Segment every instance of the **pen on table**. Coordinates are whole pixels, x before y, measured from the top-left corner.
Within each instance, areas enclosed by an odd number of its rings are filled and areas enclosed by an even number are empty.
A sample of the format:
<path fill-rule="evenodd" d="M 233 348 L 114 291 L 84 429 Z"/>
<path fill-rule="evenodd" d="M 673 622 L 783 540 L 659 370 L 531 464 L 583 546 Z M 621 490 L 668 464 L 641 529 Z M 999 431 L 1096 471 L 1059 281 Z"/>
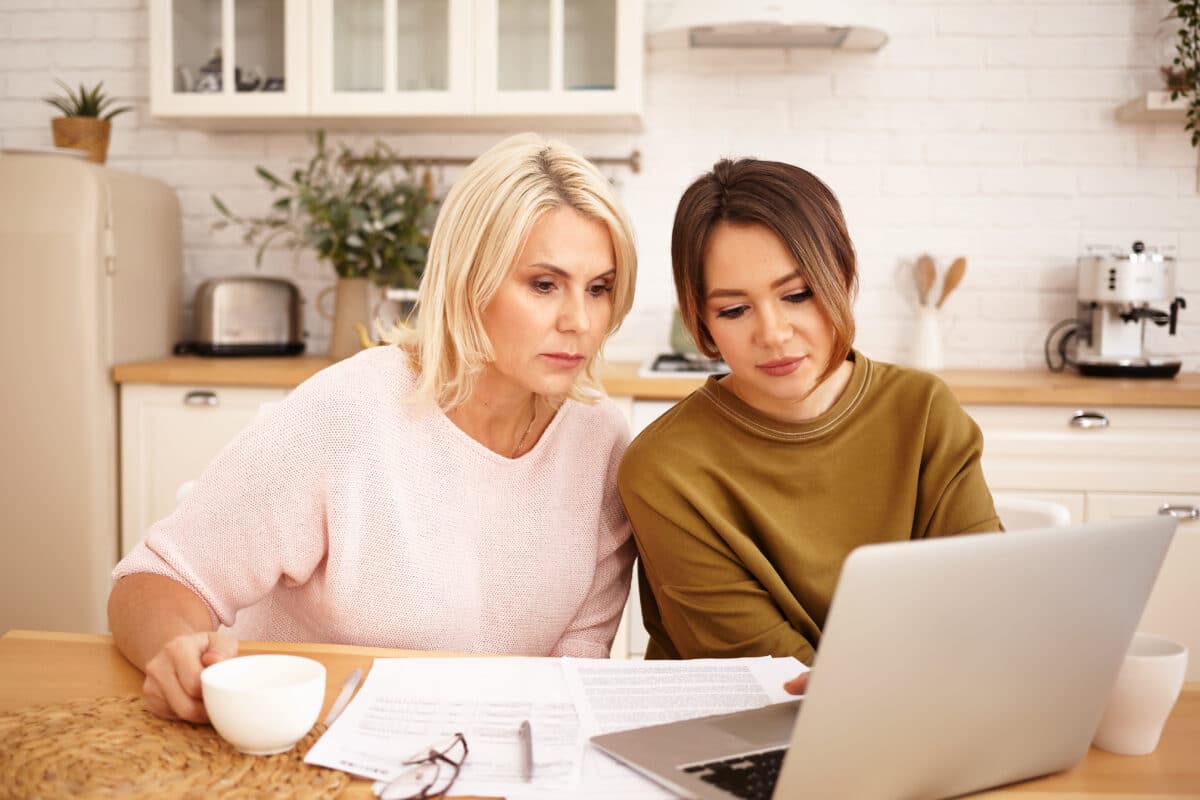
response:
<path fill-rule="evenodd" d="M 523 720 L 518 729 L 518 738 L 521 749 L 521 767 L 522 777 L 524 781 L 528 782 L 532 779 L 533 767 L 533 751 L 531 726 L 528 720 Z"/>
<path fill-rule="evenodd" d="M 338 695 L 333 702 L 323 724 L 328 728 L 340 715 L 349 701 L 362 676 L 362 670 L 357 668 L 350 673 Z"/>

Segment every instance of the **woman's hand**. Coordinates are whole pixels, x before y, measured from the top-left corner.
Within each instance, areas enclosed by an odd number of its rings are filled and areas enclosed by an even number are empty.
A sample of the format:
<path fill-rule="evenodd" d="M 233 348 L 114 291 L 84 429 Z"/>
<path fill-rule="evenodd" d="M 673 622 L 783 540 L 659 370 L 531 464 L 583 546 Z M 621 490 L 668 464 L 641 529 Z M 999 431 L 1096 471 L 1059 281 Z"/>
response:
<path fill-rule="evenodd" d="M 788 681 L 784 684 L 784 689 L 790 694 L 797 695 L 801 695 L 805 694 L 811 671 L 805 671 L 792 680 Z"/>
<path fill-rule="evenodd" d="M 148 709 L 157 716 L 167 719 L 177 719 L 197 723 L 209 722 L 203 703 L 200 676 L 203 668 L 237 655 L 239 642 L 233 635 L 223 630 L 180 635 L 171 640 L 146 663 L 143 693 Z"/>

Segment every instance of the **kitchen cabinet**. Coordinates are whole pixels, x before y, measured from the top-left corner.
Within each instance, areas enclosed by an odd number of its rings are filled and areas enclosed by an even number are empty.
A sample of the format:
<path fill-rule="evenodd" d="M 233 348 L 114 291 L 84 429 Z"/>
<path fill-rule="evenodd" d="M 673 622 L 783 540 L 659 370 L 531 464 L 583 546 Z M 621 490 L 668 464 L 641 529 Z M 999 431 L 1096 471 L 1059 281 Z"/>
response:
<path fill-rule="evenodd" d="M 1143 618 L 1142 628 L 1184 641 L 1200 653 L 1200 518 L 1200 443 L 1200 408 L 1147 408 L 1123 406 L 1076 408 L 1065 406 L 1006 404 L 969 404 L 964 407 L 980 426 L 984 436 L 983 468 L 990 488 L 1008 495 L 1053 501 L 1068 507 L 1073 523 L 1169 512 L 1181 519 L 1179 529 Z M 649 637 L 643 629 L 635 579 L 622 631 L 627 657 L 642 657 Z M 634 401 L 626 406 L 633 436 L 674 405 L 673 401 Z M 1200 679 L 1200 659 L 1196 659 L 1191 679 Z"/>
<path fill-rule="evenodd" d="M 1168 381 L 1102 381 L 1030 370 L 999 373 L 972 371 L 942 373 L 985 433 L 984 471 L 994 491 L 1057 502 L 1067 506 L 1075 523 L 1159 512 L 1163 505 L 1174 506 L 1175 514 L 1188 517 L 1200 500 L 1200 385 L 1193 373 Z M 294 386 L 331 362 L 321 356 L 279 359 L 214 359 L 174 358 L 120 365 L 113 372 L 121 388 L 122 552 L 139 540 L 147 527 L 174 507 L 178 487 L 195 477 L 263 404 L 281 399 Z M 1143 626 L 1200 646 L 1195 609 L 1200 608 L 1200 522 L 1182 521 L 1145 615 Z M 606 366 L 601 378 L 635 435 L 674 404 L 680 398 L 700 384 L 700 379 L 641 378 L 636 364 Z M 614 657 L 642 657 L 647 643 L 635 581 L 613 651 Z M 212 391 L 217 405 L 201 396 L 188 393 Z M 1200 658 L 1194 665 L 1200 680 Z"/>
<path fill-rule="evenodd" d="M 168 515 L 174 508 L 181 492 L 264 407 L 281 400 L 288 394 L 288 389 L 206 386 L 188 387 L 169 385 L 125 383 L 120 389 L 121 555 L 125 554 L 141 540 L 150 525 Z"/>
<path fill-rule="evenodd" d="M 311 33 L 312 71 L 312 114 L 363 117 L 441 114 L 470 114 L 473 110 L 474 51 L 473 32 L 474 0 L 313 0 Z"/>
<path fill-rule="evenodd" d="M 1120 406 L 1078 409 L 1068 406 L 1008 404 L 969 404 L 963 407 L 979 424 L 984 436 L 983 468 L 990 488 L 1007 494 L 1059 502 L 1070 509 L 1073 523 L 1114 518 L 1113 506 L 1102 499 L 1109 493 L 1139 493 L 1147 502 L 1174 503 L 1182 496 L 1200 495 L 1200 408 L 1145 408 Z M 625 407 L 634 436 L 674 405 L 674 401 L 631 400 Z M 1156 513 L 1157 505 L 1145 513 Z"/>
<path fill-rule="evenodd" d="M 1115 519 L 1167 513 L 1177 518 L 1179 523 L 1139 625 L 1139 630 L 1166 636 L 1184 644 L 1192 654 L 1187 669 L 1187 681 L 1200 680 L 1200 658 L 1194 655 L 1200 652 L 1200 518 L 1200 492 L 1175 494 L 1161 493 L 1118 493 L 1099 492 L 1087 494 L 1087 504 L 1089 519 Z"/>
<path fill-rule="evenodd" d="M 1082 493 L 1111 491 L 1118 492 L 1185 493 L 1200 490 L 1200 409 L 1184 408 L 1093 407 L 1078 408 L 1058 406 L 973 404 L 965 406 L 984 432 L 984 469 L 990 486 L 996 490 Z"/>
<path fill-rule="evenodd" d="M 643 39 L 641 0 L 476 0 L 476 113 L 525 115 L 542 113 L 548 107 L 563 116 L 586 114 L 634 115 L 640 112 Z"/>
<path fill-rule="evenodd" d="M 150 81 L 150 106 L 153 115 L 172 117 L 280 117 L 306 114 L 309 105 L 307 40 L 309 25 L 309 0 L 150 0 L 149 13 Z"/>
<path fill-rule="evenodd" d="M 644 5 L 638 0 L 151 0 L 151 111 L 158 116 L 202 118 L 292 117 L 311 122 L 313 118 L 380 118 L 421 127 L 443 122 L 474 129 L 478 123 L 508 126 L 526 120 L 541 125 L 566 124 L 577 128 L 636 129 L 641 123 Z M 219 53 L 235 53 L 234 59 L 219 59 Z M 261 74 L 266 80 L 250 88 Z"/>

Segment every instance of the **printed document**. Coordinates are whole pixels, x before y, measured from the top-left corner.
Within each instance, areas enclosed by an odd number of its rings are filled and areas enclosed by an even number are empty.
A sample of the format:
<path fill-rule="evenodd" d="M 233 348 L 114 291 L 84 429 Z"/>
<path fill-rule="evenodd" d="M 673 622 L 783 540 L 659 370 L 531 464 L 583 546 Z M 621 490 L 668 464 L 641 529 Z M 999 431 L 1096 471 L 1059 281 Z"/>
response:
<path fill-rule="evenodd" d="M 727 713 L 789 700 L 781 685 L 807 668 L 793 658 L 766 658 L 675 661 L 626 661 L 590 659 L 502 658 L 376 659 L 359 693 L 306 756 L 306 762 L 384 781 L 405 770 L 404 761 L 421 756 L 429 746 L 461 731 L 470 751 L 452 794 L 502 795 L 512 800 L 559 796 L 567 789 L 572 797 L 672 797 L 654 783 L 590 747 L 588 740 L 592 735 L 719 713 Z M 525 783 L 520 773 L 521 753 L 517 730 L 525 719 L 531 723 L 534 760 L 533 780 Z"/>

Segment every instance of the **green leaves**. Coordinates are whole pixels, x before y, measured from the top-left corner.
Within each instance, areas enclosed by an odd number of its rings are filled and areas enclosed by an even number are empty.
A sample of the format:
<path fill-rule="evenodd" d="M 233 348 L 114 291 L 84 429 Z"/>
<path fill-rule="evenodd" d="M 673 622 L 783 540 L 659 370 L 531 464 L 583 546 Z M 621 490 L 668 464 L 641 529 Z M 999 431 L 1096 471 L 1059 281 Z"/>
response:
<path fill-rule="evenodd" d="M 236 224 L 242 228 L 244 242 L 258 244 L 256 263 L 260 263 L 265 248 L 277 239 L 289 246 L 313 248 L 320 259 L 330 261 L 340 277 L 373 277 L 377 282 L 415 288 L 424 267 L 437 204 L 420 184 L 412 180 L 410 166 L 385 144 L 377 141 L 366 153 L 358 154 L 340 143 L 335 153 L 327 148 L 323 130 L 313 135 L 316 151 L 304 167 L 292 170 L 288 180 L 260 166 L 254 171 L 278 196 L 263 216 L 239 217 L 214 195 L 212 200 L 221 217 L 213 228 Z"/>
<path fill-rule="evenodd" d="M 77 92 L 60 79 L 55 81 L 63 90 L 63 94 L 43 97 L 43 101 L 55 107 L 66 116 L 91 117 L 110 120 L 121 114 L 133 109 L 129 106 L 112 108 L 113 99 L 104 94 L 102 80 L 89 90 L 81 82 Z"/>
<path fill-rule="evenodd" d="M 1178 19 L 1180 25 L 1176 41 L 1176 55 L 1172 62 L 1183 72 L 1181 83 L 1184 88 L 1171 90 L 1171 99 L 1186 98 L 1188 102 L 1186 113 L 1185 131 L 1191 131 L 1191 145 L 1200 147 L 1200 0 L 1170 0 L 1173 9 L 1169 17 Z"/>

